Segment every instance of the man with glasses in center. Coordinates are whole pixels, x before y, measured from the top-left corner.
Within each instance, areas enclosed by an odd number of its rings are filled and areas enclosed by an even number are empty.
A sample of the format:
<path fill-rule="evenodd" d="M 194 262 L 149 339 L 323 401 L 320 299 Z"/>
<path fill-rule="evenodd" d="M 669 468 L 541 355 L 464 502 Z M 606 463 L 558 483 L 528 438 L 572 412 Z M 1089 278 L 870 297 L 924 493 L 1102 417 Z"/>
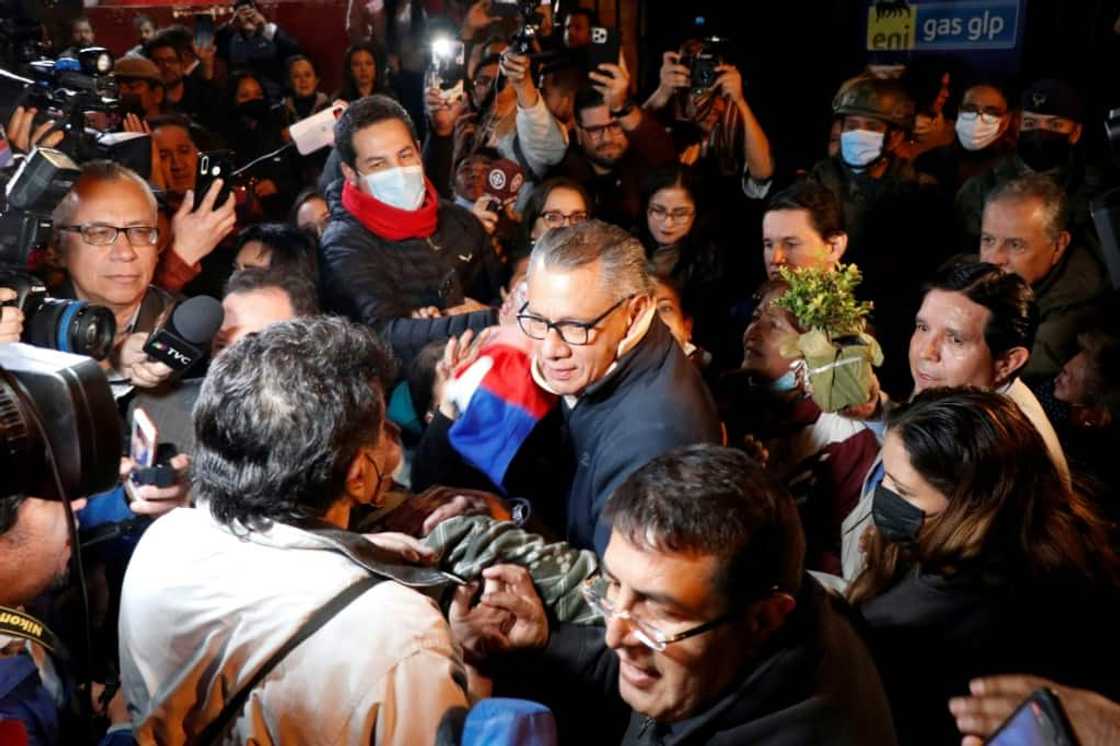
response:
<path fill-rule="evenodd" d="M 655 456 L 684 444 L 721 442 L 720 424 L 711 397 L 700 377 L 656 313 L 642 245 L 622 229 L 594 220 L 549 231 L 538 241 L 531 255 L 527 278 L 528 299 L 517 314 L 518 325 L 532 343 L 532 374 L 538 385 L 560 397 L 560 408 L 575 465 L 567 491 L 566 538 L 578 548 L 593 548 L 600 554 L 605 549 L 610 529 L 599 517 L 608 496 L 628 475 Z"/>
<path fill-rule="evenodd" d="M 483 593 L 479 606 L 513 615 L 513 623 L 486 624 L 484 613 L 452 614 L 452 626 L 471 654 L 488 654 L 486 667 L 544 689 L 522 694 L 545 702 L 556 711 L 559 726 L 589 729 L 578 734 L 584 742 L 631 745 L 736 744 L 858 744 L 865 746 L 896 743 L 890 713 L 876 669 L 867 650 L 833 598 L 803 570 L 805 541 L 793 498 L 741 451 L 701 444 L 668 452 L 635 471 L 612 495 L 605 511 L 613 527 L 599 574 L 588 581 L 583 595 L 604 619 L 604 627 L 550 622 L 525 569 L 503 564 L 486 572 L 495 589 Z M 599 714 L 589 727 L 579 715 L 592 711 Z M 577 742 L 562 730 L 563 742 Z"/>

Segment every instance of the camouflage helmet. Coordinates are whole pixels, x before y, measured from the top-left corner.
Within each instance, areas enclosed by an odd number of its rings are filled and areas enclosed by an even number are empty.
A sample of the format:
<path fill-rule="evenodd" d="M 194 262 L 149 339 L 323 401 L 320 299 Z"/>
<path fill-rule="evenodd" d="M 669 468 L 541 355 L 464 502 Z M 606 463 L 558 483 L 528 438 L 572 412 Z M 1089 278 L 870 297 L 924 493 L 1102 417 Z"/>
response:
<path fill-rule="evenodd" d="M 841 117 L 851 115 L 875 118 L 907 131 L 913 130 L 915 115 L 915 102 L 901 82 L 895 79 L 883 79 L 866 76 L 860 76 L 843 83 L 832 102 L 833 116 Z"/>

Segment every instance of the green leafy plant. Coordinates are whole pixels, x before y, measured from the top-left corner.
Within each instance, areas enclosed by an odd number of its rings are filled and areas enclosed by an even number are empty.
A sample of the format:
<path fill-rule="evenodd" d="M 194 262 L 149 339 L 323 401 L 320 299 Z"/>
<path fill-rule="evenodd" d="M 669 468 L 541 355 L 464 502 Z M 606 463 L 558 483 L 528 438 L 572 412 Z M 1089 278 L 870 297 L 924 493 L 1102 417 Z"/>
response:
<path fill-rule="evenodd" d="M 789 286 L 789 290 L 774 301 L 775 305 L 787 310 L 795 316 L 801 329 L 821 331 L 830 339 L 861 335 L 866 331 L 867 318 L 874 305 L 869 301 L 857 301 L 853 290 L 863 279 L 857 265 L 841 265 L 834 270 L 782 267 L 780 271 L 782 277 Z"/>

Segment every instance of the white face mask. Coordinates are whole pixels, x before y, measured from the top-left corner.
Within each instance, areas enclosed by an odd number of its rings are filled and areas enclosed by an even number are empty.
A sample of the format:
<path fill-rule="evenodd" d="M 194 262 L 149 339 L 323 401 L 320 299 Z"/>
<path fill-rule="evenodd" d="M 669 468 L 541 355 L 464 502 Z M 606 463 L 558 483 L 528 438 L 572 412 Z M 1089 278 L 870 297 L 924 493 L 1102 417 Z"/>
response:
<path fill-rule="evenodd" d="M 884 133 L 867 130 L 852 130 L 841 132 L 841 155 L 844 162 L 852 168 L 857 170 L 865 168 L 880 157 L 882 153 L 884 140 Z"/>
<path fill-rule="evenodd" d="M 969 151 L 976 151 L 984 149 L 991 144 L 999 137 L 1002 120 L 998 119 L 994 122 L 989 123 L 975 112 L 960 112 L 955 127 L 958 138 L 962 146 Z"/>
<path fill-rule="evenodd" d="M 361 177 L 367 193 L 384 203 L 402 210 L 415 211 L 422 205 L 425 195 L 425 185 L 423 167 L 418 165 L 381 170 Z"/>

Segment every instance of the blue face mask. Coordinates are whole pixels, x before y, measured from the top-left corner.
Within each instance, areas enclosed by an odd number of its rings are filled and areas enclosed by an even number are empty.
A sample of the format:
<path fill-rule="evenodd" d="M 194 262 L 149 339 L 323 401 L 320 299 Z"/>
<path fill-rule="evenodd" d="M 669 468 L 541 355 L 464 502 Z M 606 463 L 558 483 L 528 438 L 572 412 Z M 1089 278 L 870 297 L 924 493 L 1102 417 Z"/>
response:
<path fill-rule="evenodd" d="M 777 379 L 769 383 L 768 390 L 779 393 L 784 393 L 794 391 L 799 388 L 799 382 L 796 370 L 791 369 Z"/>
<path fill-rule="evenodd" d="M 844 162 L 850 167 L 857 170 L 862 170 L 878 159 L 882 154 L 884 139 L 884 133 L 867 130 L 852 130 L 841 132 L 841 155 Z"/>

